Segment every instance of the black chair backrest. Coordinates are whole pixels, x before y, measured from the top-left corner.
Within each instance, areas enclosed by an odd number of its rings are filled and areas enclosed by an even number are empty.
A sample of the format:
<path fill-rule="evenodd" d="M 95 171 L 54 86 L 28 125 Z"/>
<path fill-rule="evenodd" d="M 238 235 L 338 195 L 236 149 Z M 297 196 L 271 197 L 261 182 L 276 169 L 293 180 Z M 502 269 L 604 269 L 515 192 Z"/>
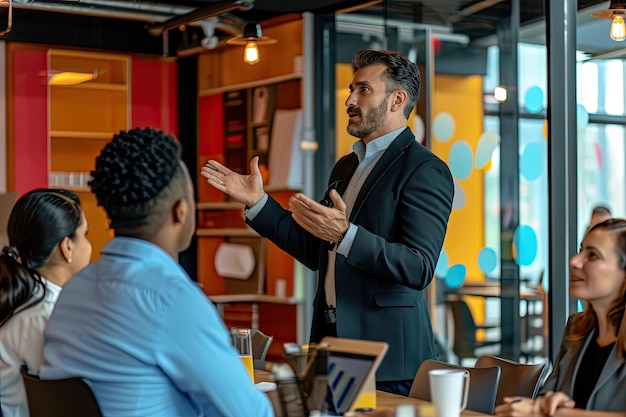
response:
<path fill-rule="evenodd" d="M 460 299 L 448 299 L 447 301 L 453 316 L 454 328 L 454 334 L 453 351 L 460 359 L 467 358 L 471 358 L 475 357 L 475 351 L 477 346 L 476 339 L 476 325 L 470 309 L 466 302 Z"/>
<path fill-rule="evenodd" d="M 504 397 L 521 396 L 535 399 L 541 385 L 542 379 L 547 368 L 546 363 L 532 364 L 524 364 L 511 360 L 489 355 L 479 357 L 476 363 L 476 367 L 500 366 L 501 370 L 501 378 L 496 397 L 496 404 L 502 404 Z"/>
<path fill-rule="evenodd" d="M 36 376 L 29 375 L 24 367 L 22 369 L 22 378 L 24 383 L 30 415 L 32 417 L 102 417 L 102 413 L 95 397 L 88 384 L 82 378 L 72 378 L 53 380 L 43 380 Z"/>
<path fill-rule="evenodd" d="M 435 360 L 429 359 L 421 363 L 417 372 L 408 396 L 427 401 L 431 400 L 429 377 L 429 371 L 435 369 L 458 369 L 467 370 L 470 375 L 470 381 L 467 405 L 466 409 L 488 414 L 493 414 L 497 389 L 500 378 L 500 368 L 497 366 L 477 368 L 459 366 Z"/>
<path fill-rule="evenodd" d="M 266 355 L 273 340 L 273 336 L 269 336 L 257 329 L 252 331 L 251 340 L 253 359 L 260 360 L 265 360 Z"/>

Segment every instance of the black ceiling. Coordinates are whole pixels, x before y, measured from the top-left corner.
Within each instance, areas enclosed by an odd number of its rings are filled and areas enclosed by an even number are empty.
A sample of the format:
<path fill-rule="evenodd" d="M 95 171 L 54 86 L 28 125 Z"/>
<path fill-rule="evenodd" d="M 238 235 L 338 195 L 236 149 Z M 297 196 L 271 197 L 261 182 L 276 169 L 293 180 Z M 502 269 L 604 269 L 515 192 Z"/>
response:
<path fill-rule="evenodd" d="M 110 0 L 13 0 L 15 6 L 12 32 L 3 38 L 11 40 L 134 51 L 138 49 L 148 53 L 162 53 L 164 40 L 146 34 L 146 26 L 155 24 L 190 13 L 224 4 L 229 0 Z M 309 11 L 316 13 L 330 13 L 347 9 L 359 9 L 360 14 L 383 17 L 387 19 L 447 27 L 454 33 L 465 35 L 472 41 L 494 34 L 499 21 L 510 13 L 511 1 L 501 0 L 329 0 L 256 0 L 253 7 L 248 11 L 236 10 L 228 12 L 244 20 L 262 22 L 287 14 Z M 520 0 L 520 19 L 523 26 L 545 19 L 544 0 Z M 578 0 L 578 8 L 583 9 L 605 2 L 596 0 Z M 172 30 L 170 34 L 170 44 L 181 43 L 181 35 Z M 0 12 L 2 22 L 6 21 L 6 6 Z M 253 0 L 231 0 L 248 4 Z"/>

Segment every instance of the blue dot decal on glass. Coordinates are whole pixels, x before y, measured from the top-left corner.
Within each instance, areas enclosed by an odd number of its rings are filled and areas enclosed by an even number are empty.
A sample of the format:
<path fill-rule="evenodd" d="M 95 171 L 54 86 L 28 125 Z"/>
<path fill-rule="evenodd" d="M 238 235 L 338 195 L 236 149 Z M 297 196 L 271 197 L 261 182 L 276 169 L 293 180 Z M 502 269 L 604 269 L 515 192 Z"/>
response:
<path fill-rule="evenodd" d="M 486 131 L 480 137 L 476 148 L 475 165 L 477 169 L 481 169 L 490 161 L 493 152 L 500 142 L 500 136 L 498 132 L 492 131 Z"/>
<path fill-rule="evenodd" d="M 466 273 L 466 269 L 465 265 L 461 264 L 458 264 L 451 266 L 444 280 L 444 282 L 448 288 L 459 288 L 463 283 L 465 279 Z"/>
<path fill-rule="evenodd" d="M 443 112 L 438 114 L 435 118 L 433 122 L 433 133 L 436 139 L 443 142 L 448 141 L 452 136 L 454 132 L 455 126 L 454 119 L 448 112 Z"/>
<path fill-rule="evenodd" d="M 483 273 L 488 274 L 492 272 L 496 269 L 497 265 L 497 256 L 494 250 L 490 248 L 486 247 L 479 252 L 478 261 L 479 267 Z"/>
<path fill-rule="evenodd" d="M 448 257 L 444 250 L 442 249 L 435 269 L 435 273 L 436 277 L 441 278 L 445 278 L 448 272 L 448 264 L 449 262 Z"/>
<path fill-rule="evenodd" d="M 514 237 L 513 241 L 515 246 L 514 251 L 517 263 L 521 266 L 528 266 L 532 264 L 536 257 L 537 253 L 537 244 L 538 246 L 537 236 L 534 230 L 529 225 L 520 225 L 514 233 Z"/>
<path fill-rule="evenodd" d="M 543 109 L 543 100 L 544 94 L 540 87 L 536 86 L 531 86 L 526 92 L 524 96 L 524 106 L 529 112 L 533 113 L 537 113 Z"/>
<path fill-rule="evenodd" d="M 577 125 L 578 129 L 582 129 L 586 128 L 589 122 L 589 115 L 585 107 L 581 104 L 577 104 Z"/>
<path fill-rule="evenodd" d="M 458 179 L 464 179 L 468 177 L 471 172 L 473 165 L 473 159 L 472 150 L 469 144 L 466 141 L 460 140 L 455 142 L 450 150 L 449 159 L 449 165 L 453 175 Z"/>
<path fill-rule="evenodd" d="M 545 141 L 541 142 L 531 142 L 526 145 L 520 158 L 520 173 L 527 181 L 533 181 L 539 178 L 544 171 L 545 165 L 545 146 L 547 146 Z"/>

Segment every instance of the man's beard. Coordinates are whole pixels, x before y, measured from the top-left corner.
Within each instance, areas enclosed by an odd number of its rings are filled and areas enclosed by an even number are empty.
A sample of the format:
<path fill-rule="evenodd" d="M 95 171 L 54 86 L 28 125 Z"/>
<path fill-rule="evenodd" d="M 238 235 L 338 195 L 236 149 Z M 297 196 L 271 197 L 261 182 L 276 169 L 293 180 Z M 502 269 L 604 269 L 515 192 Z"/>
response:
<path fill-rule="evenodd" d="M 384 124 L 387 114 L 387 105 L 389 94 L 377 108 L 370 110 L 367 114 L 363 114 L 360 108 L 352 109 L 357 111 L 361 120 L 358 122 L 347 124 L 347 132 L 351 135 L 358 138 L 362 138 L 374 132 Z"/>

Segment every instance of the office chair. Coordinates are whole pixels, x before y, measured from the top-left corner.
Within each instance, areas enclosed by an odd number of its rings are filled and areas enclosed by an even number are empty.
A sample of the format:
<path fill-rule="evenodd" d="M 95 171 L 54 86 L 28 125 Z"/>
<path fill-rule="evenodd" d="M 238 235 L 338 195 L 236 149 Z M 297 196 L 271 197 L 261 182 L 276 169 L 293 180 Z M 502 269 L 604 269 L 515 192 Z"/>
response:
<path fill-rule="evenodd" d="M 489 324 L 477 325 L 475 322 L 470 309 L 466 302 L 459 298 L 448 298 L 447 302 L 451 310 L 454 323 L 454 340 L 452 350 L 459 359 L 459 363 L 462 363 L 463 359 L 468 358 L 476 358 L 481 355 L 476 350 L 489 346 L 496 346 L 500 345 L 500 341 L 485 341 L 481 342 L 476 340 L 476 331 L 480 329 L 484 330 L 496 328 L 498 326 Z"/>
<path fill-rule="evenodd" d="M 95 397 L 89 385 L 81 378 L 76 377 L 63 379 L 51 380 L 43 380 L 36 376 L 28 375 L 26 367 L 22 367 L 21 373 L 25 388 L 30 415 L 32 417 L 102 417 L 102 413 Z"/>
<path fill-rule="evenodd" d="M 266 355 L 273 340 L 273 336 L 269 336 L 257 329 L 253 329 L 251 333 L 251 339 L 253 359 L 258 360 L 265 360 Z"/>
<path fill-rule="evenodd" d="M 435 369 L 445 369 L 466 370 L 470 373 L 467 409 L 488 414 L 493 414 L 495 404 L 496 394 L 500 378 L 500 368 L 496 366 L 477 368 L 459 366 L 431 359 L 426 359 L 420 366 L 417 372 L 410 390 L 408 397 L 427 401 L 431 400 L 429 377 L 429 371 Z"/>
<path fill-rule="evenodd" d="M 489 355 L 484 355 L 479 357 L 475 366 L 481 368 L 485 367 L 498 366 L 501 368 L 501 377 L 496 396 L 496 404 L 503 404 L 503 397 L 521 396 L 535 398 L 543 381 L 543 378 L 547 370 L 546 363 L 530 364 L 524 364 L 511 360 Z"/>

